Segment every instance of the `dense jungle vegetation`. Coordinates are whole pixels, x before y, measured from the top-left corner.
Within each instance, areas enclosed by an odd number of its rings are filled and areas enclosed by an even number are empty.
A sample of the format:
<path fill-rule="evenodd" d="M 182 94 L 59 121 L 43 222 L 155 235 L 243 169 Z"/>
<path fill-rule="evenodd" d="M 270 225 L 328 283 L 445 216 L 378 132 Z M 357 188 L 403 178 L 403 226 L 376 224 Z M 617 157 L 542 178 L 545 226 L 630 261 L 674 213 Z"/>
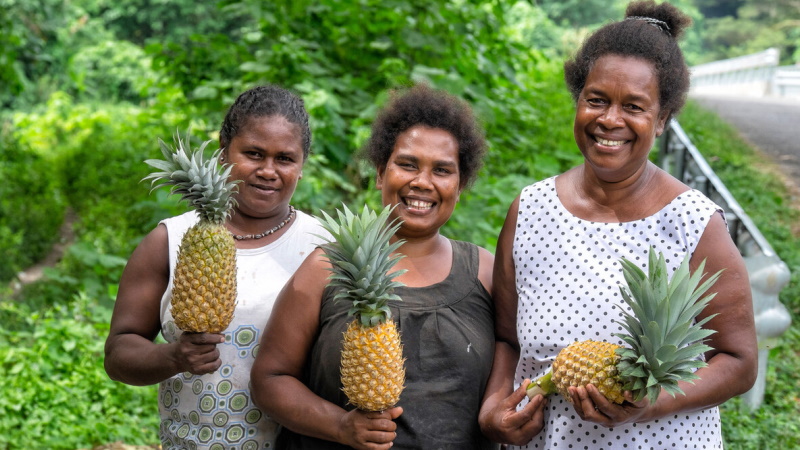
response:
<path fill-rule="evenodd" d="M 562 61 L 591 29 L 608 20 L 620 18 L 627 2 L 619 0 L 444 1 L 230 0 L 0 0 L 0 209 L 0 449 L 74 449 L 121 441 L 131 444 L 157 444 L 156 387 L 136 388 L 109 381 L 102 367 L 103 347 L 120 273 L 134 246 L 160 219 L 186 210 L 174 198 L 139 181 L 149 172 L 143 161 L 159 155 L 157 140 L 190 129 L 197 142 L 215 138 L 225 110 L 240 91 L 260 83 L 278 83 L 303 95 L 312 118 L 313 151 L 293 203 L 312 214 L 344 203 L 377 205 L 372 172 L 354 156 L 365 140 L 375 113 L 396 87 L 425 82 L 460 96 L 473 106 L 484 125 L 491 149 L 478 183 L 463 198 L 445 233 L 493 249 L 507 206 L 523 186 L 569 168 L 581 161 L 571 131 L 573 104 L 562 82 Z M 800 372 L 800 236 L 790 194 L 732 129 L 692 103 L 678 119 L 795 275 L 781 297 L 793 315 L 794 325 L 779 341 L 771 343 L 767 393 L 762 409 L 751 413 L 737 398 L 723 406 L 724 433 L 728 448 L 790 448 L 800 443 L 800 382 L 794 374 Z M 678 0 L 673 2 L 694 17 L 695 25 L 683 43 L 690 65 L 779 47 L 784 65 L 800 60 L 800 6 L 793 0 Z M 16 279 L 19 272 L 39 262 L 62 245 L 64 255 L 35 282 Z"/>

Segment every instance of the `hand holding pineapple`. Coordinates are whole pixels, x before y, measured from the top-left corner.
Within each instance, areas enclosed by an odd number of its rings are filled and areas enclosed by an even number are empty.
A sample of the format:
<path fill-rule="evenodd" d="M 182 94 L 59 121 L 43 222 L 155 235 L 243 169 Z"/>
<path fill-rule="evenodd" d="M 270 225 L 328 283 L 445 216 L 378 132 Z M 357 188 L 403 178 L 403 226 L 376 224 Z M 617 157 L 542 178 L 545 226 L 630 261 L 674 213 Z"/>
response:
<path fill-rule="evenodd" d="M 482 432 L 493 441 L 513 445 L 522 446 L 528 444 L 532 437 L 540 433 L 545 428 L 544 415 L 544 409 L 548 401 L 543 395 L 534 396 L 522 407 L 517 409 L 527 394 L 526 389 L 531 380 L 527 379 L 507 397 L 499 400 L 494 408 L 480 410 L 479 419 L 483 423 Z"/>
<path fill-rule="evenodd" d="M 684 394 L 677 382 L 697 380 L 694 370 L 708 365 L 698 356 L 713 349 L 702 342 L 715 331 L 701 328 L 714 316 L 709 316 L 698 322 L 694 321 L 716 294 L 704 295 L 720 277 L 719 271 L 702 282 L 704 261 L 692 275 L 689 269 L 690 254 L 686 256 L 670 280 L 667 274 L 667 266 L 663 255 L 650 248 L 647 275 L 633 263 L 623 258 L 621 263 L 627 286 L 620 288 L 622 297 L 633 313 L 621 312 L 625 321 L 620 322 L 627 333 L 614 334 L 628 344 L 628 348 L 606 342 L 586 341 L 575 342 L 561 351 L 553 363 L 552 370 L 528 386 L 529 398 L 539 394 L 546 395 L 557 392 L 573 403 L 582 415 L 584 405 L 591 405 L 583 391 L 574 388 L 584 388 L 590 384 L 607 399 L 616 404 L 641 402 L 646 396 L 651 404 L 655 403 L 662 389 L 673 395 Z M 574 393 L 579 394 L 581 402 L 575 402 Z M 633 392 L 626 400 L 624 390 Z"/>
<path fill-rule="evenodd" d="M 384 411 L 397 403 L 404 386 L 405 374 L 400 337 L 387 302 L 402 300 L 391 291 L 402 284 L 392 279 L 405 271 L 388 272 L 403 255 L 391 255 L 404 241 L 388 242 L 402 223 L 387 224 L 392 207 L 387 205 L 378 216 L 365 205 L 360 216 L 352 213 L 345 205 L 338 213 L 338 221 L 324 212 L 321 222 L 334 238 L 322 247 L 332 267 L 329 285 L 340 289 L 333 300 L 351 303 L 348 315 L 355 317 L 344 334 L 342 343 L 341 378 L 343 389 L 351 404 L 365 411 Z"/>
<path fill-rule="evenodd" d="M 218 170 L 217 161 L 221 148 L 206 160 L 203 153 L 210 140 L 193 151 L 186 148 L 189 138 L 185 142 L 177 135 L 175 150 L 159 139 L 164 160 L 145 160 L 150 165 L 162 171 L 149 174 L 145 179 L 152 179 L 153 189 L 164 186 L 172 186 L 172 193 L 180 194 L 182 199 L 195 208 L 200 218 L 199 222 L 188 230 L 182 238 L 175 270 L 171 306 L 175 324 L 183 331 L 198 333 L 219 333 L 225 330 L 232 319 L 236 301 L 236 249 L 234 240 L 224 223 L 235 203 L 233 196 L 236 183 L 228 180 L 231 170 L 230 164 Z"/>
<path fill-rule="evenodd" d="M 220 357 L 220 351 L 216 346 L 225 342 L 225 338 L 223 334 L 213 333 L 181 333 L 176 343 L 176 351 L 172 354 L 178 371 L 184 373 L 189 373 L 197 375 L 202 375 L 216 372 L 222 364 Z"/>

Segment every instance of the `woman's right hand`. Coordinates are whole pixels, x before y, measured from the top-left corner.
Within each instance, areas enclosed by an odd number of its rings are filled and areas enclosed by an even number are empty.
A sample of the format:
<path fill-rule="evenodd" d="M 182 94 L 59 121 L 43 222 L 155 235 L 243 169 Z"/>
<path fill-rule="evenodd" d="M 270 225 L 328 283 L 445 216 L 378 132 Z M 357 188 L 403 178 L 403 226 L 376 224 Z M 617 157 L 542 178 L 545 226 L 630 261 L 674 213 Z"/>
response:
<path fill-rule="evenodd" d="M 222 363 L 217 345 L 225 342 L 225 338 L 223 334 L 202 333 L 191 333 L 185 332 L 180 335 L 175 347 L 174 357 L 180 372 L 189 372 L 196 375 L 202 375 L 215 372 L 220 367 Z"/>
<path fill-rule="evenodd" d="M 383 450 L 391 448 L 393 440 L 396 436 L 396 424 L 393 420 L 400 416 L 403 411 L 401 407 L 394 407 L 385 411 L 379 412 L 367 412 L 356 409 L 349 411 L 342 416 L 340 426 L 341 437 L 340 442 L 356 449 L 373 450 Z"/>
<path fill-rule="evenodd" d="M 526 396 L 526 388 L 530 381 L 526 379 L 516 390 L 484 414 L 483 410 L 480 419 L 482 431 L 487 437 L 496 442 L 521 446 L 529 443 L 544 427 L 544 408 L 547 400 L 541 395 L 536 395 L 521 409 L 517 411 L 517 406 Z"/>

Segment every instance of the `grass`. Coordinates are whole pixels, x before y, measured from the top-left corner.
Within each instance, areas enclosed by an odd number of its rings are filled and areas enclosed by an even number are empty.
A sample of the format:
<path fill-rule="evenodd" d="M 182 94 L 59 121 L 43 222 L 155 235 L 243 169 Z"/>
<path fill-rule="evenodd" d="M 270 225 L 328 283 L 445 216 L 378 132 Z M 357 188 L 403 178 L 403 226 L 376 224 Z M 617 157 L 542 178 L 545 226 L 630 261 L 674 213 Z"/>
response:
<path fill-rule="evenodd" d="M 793 322 L 788 331 L 770 345 L 765 397 L 761 408 L 752 412 L 739 397 L 721 406 L 724 439 L 727 449 L 787 449 L 800 447 L 800 393 L 800 379 L 796 375 L 800 370 L 800 273 L 800 237 L 797 226 L 800 221 L 800 211 L 790 189 L 786 186 L 775 165 L 763 163 L 763 158 L 738 135 L 737 131 L 714 114 L 691 101 L 678 119 L 690 138 L 792 272 L 790 283 L 781 291 L 780 299 L 790 312 Z"/>

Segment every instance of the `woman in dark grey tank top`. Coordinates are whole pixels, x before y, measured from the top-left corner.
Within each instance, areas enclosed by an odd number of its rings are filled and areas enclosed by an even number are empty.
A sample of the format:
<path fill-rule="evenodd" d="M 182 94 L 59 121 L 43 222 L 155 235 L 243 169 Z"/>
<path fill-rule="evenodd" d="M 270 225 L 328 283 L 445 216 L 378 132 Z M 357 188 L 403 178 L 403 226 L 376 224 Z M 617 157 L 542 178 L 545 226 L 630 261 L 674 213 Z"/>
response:
<path fill-rule="evenodd" d="M 352 318 L 347 315 L 350 305 L 332 301 L 335 293 L 327 284 L 330 265 L 319 248 L 310 255 L 281 292 L 263 336 L 252 373 L 254 400 L 268 415 L 284 426 L 278 441 L 278 449 L 338 449 L 342 448 L 483 450 L 494 447 L 481 433 L 477 419 L 494 356 L 493 305 L 490 295 L 493 257 L 488 251 L 468 243 L 448 239 L 438 232 L 449 219 L 463 189 L 475 178 L 486 146 L 469 108 L 454 96 L 419 85 L 395 100 L 377 117 L 368 146 L 368 155 L 377 170 L 376 186 L 381 192 L 383 205 L 395 205 L 391 218 L 403 221 L 392 240 L 404 240 L 397 252 L 405 255 L 392 270 L 407 270 L 395 280 L 407 286 L 394 290 L 403 300 L 389 305 L 400 332 L 406 364 L 406 383 L 397 406 L 381 412 L 356 411 L 341 390 L 340 365 L 342 335 Z"/>
<path fill-rule="evenodd" d="M 494 342 L 492 305 L 491 298 L 478 279 L 479 254 L 477 246 L 459 241 L 451 241 L 453 248 L 453 267 L 447 278 L 440 283 L 420 288 L 400 288 L 394 291 L 404 300 L 392 306 L 392 316 L 399 326 L 406 359 L 406 386 L 398 405 L 403 408 L 403 414 L 395 420 L 398 429 L 393 448 L 446 449 L 478 449 L 491 448 L 479 430 L 477 415 L 492 362 Z M 347 315 L 348 305 L 331 301 L 335 292 L 326 288 L 322 302 L 319 336 L 311 351 L 306 378 L 308 387 L 319 396 L 344 408 L 349 407 L 338 376 L 342 335 L 352 318 Z M 278 440 L 280 449 L 322 449 L 347 447 L 284 430 Z"/>

